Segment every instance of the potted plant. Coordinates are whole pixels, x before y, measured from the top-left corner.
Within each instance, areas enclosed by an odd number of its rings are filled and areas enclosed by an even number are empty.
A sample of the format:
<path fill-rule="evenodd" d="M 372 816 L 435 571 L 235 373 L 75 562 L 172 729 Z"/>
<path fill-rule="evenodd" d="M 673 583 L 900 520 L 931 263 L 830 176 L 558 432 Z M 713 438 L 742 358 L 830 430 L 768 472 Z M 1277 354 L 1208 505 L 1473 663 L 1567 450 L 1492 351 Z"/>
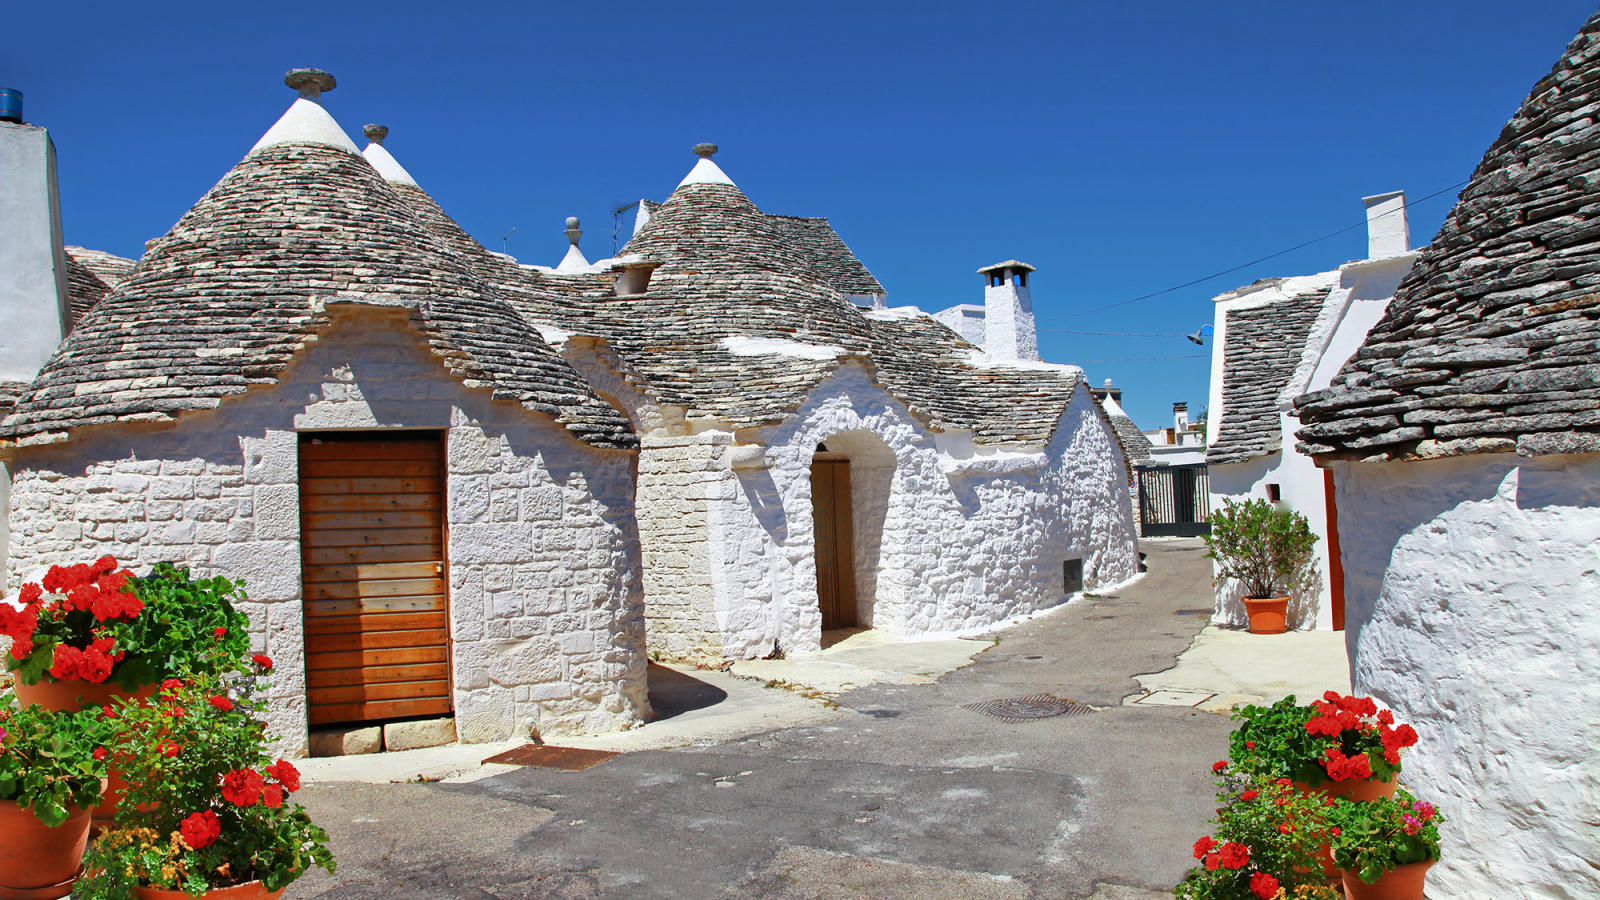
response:
<path fill-rule="evenodd" d="M 135 577 L 108 555 L 90 564 L 51 567 L 40 582 L 23 584 L 18 597 L 20 608 L 0 603 L 0 632 L 12 641 L 5 658 L 22 702 L 37 702 L 55 710 L 101 706 L 120 693 L 146 692 L 163 678 L 196 668 L 200 652 L 214 659 L 225 658 L 231 668 L 241 668 L 249 647 L 245 616 L 233 608 L 231 600 L 244 598 L 240 586 L 223 578 L 191 580 L 188 570 L 159 562 L 148 576 Z M 229 634 L 219 647 L 227 653 L 221 658 L 210 636 L 219 626 Z"/>
<path fill-rule="evenodd" d="M 1373 698 L 1343 695 L 1327 690 L 1321 700 L 1301 706 L 1292 694 L 1267 707 L 1248 705 L 1235 710 L 1232 717 L 1241 723 L 1230 737 L 1230 755 L 1241 772 L 1272 778 L 1287 778 L 1307 791 L 1360 800 L 1392 794 L 1401 765 L 1401 751 L 1416 744 L 1419 736 L 1409 724 L 1397 724 L 1392 711 L 1378 708 Z"/>
<path fill-rule="evenodd" d="M 1317 538 L 1303 515 L 1276 507 L 1260 498 L 1240 502 L 1224 499 L 1221 508 L 1209 515 L 1210 531 L 1204 538 L 1209 548 L 1207 557 L 1218 561 L 1217 584 L 1231 578 L 1241 584 L 1252 633 L 1277 634 L 1287 630 L 1286 613 L 1290 589 L 1306 580 L 1313 560 L 1312 552 Z"/>
<path fill-rule="evenodd" d="M 1197 864 L 1176 887 L 1173 894 L 1181 900 L 1271 900 L 1286 896 L 1334 900 L 1338 894 L 1329 885 L 1316 855 L 1325 838 L 1327 809 L 1320 798 L 1296 792 L 1289 780 L 1244 775 L 1220 761 L 1215 768 L 1221 780 L 1218 798 L 1224 805 L 1217 811 L 1213 833 L 1199 838 L 1192 848 Z"/>
<path fill-rule="evenodd" d="M 1402 788 L 1394 796 L 1367 802 L 1338 801 L 1331 811 L 1333 857 L 1343 874 L 1343 885 L 1349 900 L 1423 900 L 1426 871 L 1440 858 L 1440 838 L 1438 827 L 1444 820 L 1432 804 L 1420 801 Z"/>
<path fill-rule="evenodd" d="M 127 770 L 143 774 L 130 785 L 113 827 L 96 838 L 85 859 L 90 872 L 79 884 L 75 896 L 92 900 L 175 900 L 184 896 L 236 900 L 277 897 L 313 864 L 332 871 L 335 864 L 326 846 L 326 835 L 289 796 L 300 787 L 299 773 L 290 762 L 270 756 L 265 726 L 254 715 L 261 705 L 251 697 L 258 684 L 206 673 L 166 681 L 152 702 L 120 701 L 114 712 L 117 762 Z M 258 654 L 254 659 L 258 672 L 270 671 L 271 660 Z"/>
<path fill-rule="evenodd" d="M 103 734 L 93 712 L 53 712 L 35 705 L 0 710 L 0 836 L 0 898 L 32 898 L 42 900 L 67 896 L 80 871 L 90 823 L 90 810 L 99 802 L 107 752 L 102 743 Z"/>

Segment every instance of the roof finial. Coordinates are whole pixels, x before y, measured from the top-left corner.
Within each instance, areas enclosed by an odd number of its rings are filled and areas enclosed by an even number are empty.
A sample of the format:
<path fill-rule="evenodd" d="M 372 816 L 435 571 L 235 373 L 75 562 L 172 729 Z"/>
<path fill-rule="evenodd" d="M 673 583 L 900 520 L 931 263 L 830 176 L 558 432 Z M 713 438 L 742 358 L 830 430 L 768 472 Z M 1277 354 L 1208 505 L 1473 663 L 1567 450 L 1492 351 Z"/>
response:
<path fill-rule="evenodd" d="M 718 152 L 718 146 L 714 143 L 697 143 L 692 149 L 694 154 L 704 159 L 708 160 Z"/>
<path fill-rule="evenodd" d="M 577 247 L 582 234 L 580 227 L 580 220 L 576 217 L 568 217 L 565 222 L 566 228 L 565 233 L 569 241 L 573 247 Z"/>
<path fill-rule="evenodd" d="M 373 143 L 381 146 L 389 131 L 388 127 L 380 124 L 366 124 L 363 128 L 363 135 Z"/>
<path fill-rule="evenodd" d="M 299 91 L 301 98 L 320 103 L 321 93 L 336 88 L 336 80 L 331 74 L 323 70 L 311 68 L 296 68 L 288 71 L 283 79 L 286 85 Z"/>

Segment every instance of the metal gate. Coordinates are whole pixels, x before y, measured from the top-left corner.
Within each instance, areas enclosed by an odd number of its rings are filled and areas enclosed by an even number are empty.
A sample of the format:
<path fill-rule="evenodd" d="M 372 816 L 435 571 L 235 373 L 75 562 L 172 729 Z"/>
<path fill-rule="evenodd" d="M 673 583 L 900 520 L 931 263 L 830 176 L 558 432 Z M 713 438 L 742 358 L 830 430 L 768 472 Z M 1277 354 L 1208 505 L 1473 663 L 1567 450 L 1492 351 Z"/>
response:
<path fill-rule="evenodd" d="M 1204 463 L 1142 467 L 1136 469 L 1139 488 L 1140 530 L 1142 536 L 1196 536 L 1208 533 L 1209 489 L 1208 470 Z"/>

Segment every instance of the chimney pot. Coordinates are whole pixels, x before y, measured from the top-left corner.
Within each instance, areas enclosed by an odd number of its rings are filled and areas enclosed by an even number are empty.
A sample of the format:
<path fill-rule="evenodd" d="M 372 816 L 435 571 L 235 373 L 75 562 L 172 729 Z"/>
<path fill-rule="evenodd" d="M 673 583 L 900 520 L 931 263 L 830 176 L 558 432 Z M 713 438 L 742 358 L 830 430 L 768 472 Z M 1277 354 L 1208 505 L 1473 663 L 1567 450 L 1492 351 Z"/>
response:
<path fill-rule="evenodd" d="M 718 152 L 718 145 L 714 143 L 696 143 L 692 149 L 694 154 L 702 158 L 709 159 Z"/>
<path fill-rule="evenodd" d="M 0 120 L 20 124 L 23 120 L 23 94 L 20 90 L 9 88 L 2 88 L 0 92 Z"/>
<path fill-rule="evenodd" d="M 319 102 L 322 92 L 333 90 L 336 86 L 336 80 L 333 75 L 323 70 L 312 68 L 296 68 L 288 71 L 283 78 L 287 86 L 298 91 L 303 99 Z"/>
<path fill-rule="evenodd" d="M 363 135 L 372 142 L 381 146 L 389 131 L 388 127 L 380 124 L 366 124 L 363 128 Z"/>
<path fill-rule="evenodd" d="M 1410 251 L 1409 232 L 1405 195 L 1403 191 L 1394 191 L 1361 198 L 1366 208 L 1369 244 L 1368 259 L 1382 259 L 1400 255 Z"/>

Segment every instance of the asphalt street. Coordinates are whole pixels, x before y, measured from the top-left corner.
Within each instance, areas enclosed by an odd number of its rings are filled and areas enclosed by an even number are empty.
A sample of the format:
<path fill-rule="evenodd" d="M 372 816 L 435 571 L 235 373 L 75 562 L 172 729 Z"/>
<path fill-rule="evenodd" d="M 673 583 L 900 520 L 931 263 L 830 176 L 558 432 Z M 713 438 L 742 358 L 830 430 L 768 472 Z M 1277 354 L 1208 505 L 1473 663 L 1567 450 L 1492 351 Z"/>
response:
<path fill-rule="evenodd" d="M 1111 596 L 1091 597 L 1006 631 L 972 663 L 929 684 L 871 685 L 840 696 L 845 715 L 832 721 L 768 731 L 713 746 L 627 753 L 583 772 L 525 768 L 469 784 L 315 784 L 296 795 L 331 833 L 340 868 L 334 877 L 315 872 L 290 889 L 290 897 L 365 898 L 797 898 L 1086 898 L 1128 900 L 1165 896 L 1190 863 L 1189 848 L 1214 807 L 1209 764 L 1226 753 L 1227 717 L 1186 707 L 1122 706 L 1140 687 L 1134 676 L 1170 668 L 1208 620 L 1211 574 L 1198 541 L 1146 543 L 1146 577 Z M 1041 694 L 1068 699 L 1086 708 L 1071 715 L 1010 723 L 963 707 L 973 703 Z"/>

